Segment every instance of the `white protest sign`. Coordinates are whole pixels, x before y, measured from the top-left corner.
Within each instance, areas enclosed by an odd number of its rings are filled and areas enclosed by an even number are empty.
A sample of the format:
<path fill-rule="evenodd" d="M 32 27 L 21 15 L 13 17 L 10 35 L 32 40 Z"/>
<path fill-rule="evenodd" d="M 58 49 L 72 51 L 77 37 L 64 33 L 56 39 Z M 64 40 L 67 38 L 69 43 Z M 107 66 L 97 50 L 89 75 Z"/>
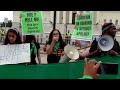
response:
<path fill-rule="evenodd" d="M 30 62 L 30 44 L 28 43 L 24 44 L 20 44 L 8 45 L 0 45 L 0 65 L 9 64 L 16 64 L 21 63 Z"/>

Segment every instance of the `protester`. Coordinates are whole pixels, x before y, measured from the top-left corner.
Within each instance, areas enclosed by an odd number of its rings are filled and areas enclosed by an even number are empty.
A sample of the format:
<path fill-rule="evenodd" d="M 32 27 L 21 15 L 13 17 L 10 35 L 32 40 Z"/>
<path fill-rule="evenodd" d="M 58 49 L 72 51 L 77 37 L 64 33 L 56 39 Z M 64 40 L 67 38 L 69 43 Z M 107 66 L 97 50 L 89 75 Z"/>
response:
<path fill-rule="evenodd" d="M 79 46 L 81 48 L 79 49 L 85 48 L 90 46 L 90 41 L 77 40 L 75 40 L 75 44 Z"/>
<path fill-rule="evenodd" d="M 80 54 L 79 60 L 84 60 L 85 57 L 89 55 L 90 45 L 90 41 L 87 41 L 75 40 L 75 44 L 77 44 L 78 45 L 80 49 L 79 48 Z"/>
<path fill-rule="evenodd" d="M 49 35 L 49 38 L 47 43 L 46 50 L 48 56 L 47 57 L 47 62 L 50 63 L 58 63 L 61 57 L 61 55 L 64 55 L 64 48 L 66 45 L 63 41 L 62 36 L 59 30 L 55 29 L 54 30 L 53 29 Z"/>
<path fill-rule="evenodd" d="M 7 33 L 4 41 L 4 45 L 11 44 L 22 44 L 22 42 L 19 31 L 16 29 L 9 29 Z"/>
<path fill-rule="evenodd" d="M 48 35 L 46 35 L 46 43 L 43 48 L 43 51 L 46 52 L 47 43 L 48 41 Z"/>
<path fill-rule="evenodd" d="M 37 43 L 34 35 L 26 35 L 25 43 L 30 43 L 30 47 L 31 59 L 30 64 L 37 64 L 36 60 L 36 56 L 37 56 L 39 65 L 41 62 L 40 51 L 40 47 L 39 43 Z M 25 36 L 24 35 L 24 37 L 25 37 Z"/>
<path fill-rule="evenodd" d="M 37 39 L 36 40 L 38 44 L 39 42 L 39 38 L 40 40 L 39 35 L 37 35 Z"/>
<path fill-rule="evenodd" d="M 75 43 L 78 47 L 79 45 L 80 51 L 80 56 L 79 60 L 84 60 L 84 58 L 88 56 L 90 47 L 88 47 L 92 44 L 91 43 L 90 41 L 80 40 L 75 40 Z M 76 16 L 82 16 L 82 14 L 76 14 Z M 76 26 L 76 24 L 74 27 L 75 30 Z"/>
<path fill-rule="evenodd" d="M 93 79 L 99 76 L 99 74 L 97 74 L 97 71 L 101 63 L 101 61 L 97 62 L 96 60 L 89 60 L 89 62 L 87 62 L 87 58 L 85 58 L 84 61 L 84 74 L 82 78 L 83 79 Z"/>
<path fill-rule="evenodd" d="M 98 41 L 97 43 L 98 39 L 94 38 L 96 39 L 92 41 L 94 42 L 92 42 L 90 50 L 89 49 L 90 52 L 88 56 L 89 58 L 94 57 L 103 56 L 107 54 L 108 52 L 110 56 L 111 55 L 120 55 L 120 47 L 118 42 L 115 37 L 116 33 L 116 26 L 112 23 L 105 23 L 102 27 L 102 35 L 100 37 L 104 35 L 108 35 L 112 37 L 114 41 L 114 45 L 112 49 L 108 51 L 105 52 L 100 50 L 100 48 L 98 46 Z"/>
<path fill-rule="evenodd" d="M 46 52 L 47 43 L 46 43 L 43 48 L 43 51 Z"/>

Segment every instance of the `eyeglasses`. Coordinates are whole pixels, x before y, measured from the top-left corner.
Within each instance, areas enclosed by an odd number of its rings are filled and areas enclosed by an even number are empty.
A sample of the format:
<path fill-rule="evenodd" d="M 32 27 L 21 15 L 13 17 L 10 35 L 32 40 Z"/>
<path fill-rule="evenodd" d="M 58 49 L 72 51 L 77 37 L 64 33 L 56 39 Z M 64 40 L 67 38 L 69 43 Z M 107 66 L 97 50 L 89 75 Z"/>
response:
<path fill-rule="evenodd" d="M 59 33 L 53 33 L 53 35 L 59 35 Z"/>

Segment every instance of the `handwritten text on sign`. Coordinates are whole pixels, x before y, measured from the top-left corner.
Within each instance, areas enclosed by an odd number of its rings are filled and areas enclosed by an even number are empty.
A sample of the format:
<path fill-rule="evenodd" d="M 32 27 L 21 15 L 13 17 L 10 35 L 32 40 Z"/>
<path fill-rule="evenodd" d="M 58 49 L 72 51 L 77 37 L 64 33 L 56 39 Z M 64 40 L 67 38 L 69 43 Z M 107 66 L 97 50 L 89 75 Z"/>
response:
<path fill-rule="evenodd" d="M 22 26 L 23 34 L 26 35 L 30 35 L 43 33 L 43 27 L 42 16 L 42 12 L 40 11 L 23 11 L 21 12 L 22 18 Z"/>
<path fill-rule="evenodd" d="M 81 15 L 83 16 L 76 16 L 76 21 L 75 19 L 76 24 L 75 22 L 76 27 L 73 33 L 73 36 L 72 37 L 77 39 L 84 40 L 92 40 L 93 26 L 93 14 L 91 13 L 87 13 L 85 14 Z"/>
<path fill-rule="evenodd" d="M 30 62 L 30 44 L 28 43 L 24 44 L 22 44 L 16 45 L 18 44 L 14 45 L 1 45 L 0 48 L 0 65 L 9 64 L 15 64 L 27 62 Z"/>

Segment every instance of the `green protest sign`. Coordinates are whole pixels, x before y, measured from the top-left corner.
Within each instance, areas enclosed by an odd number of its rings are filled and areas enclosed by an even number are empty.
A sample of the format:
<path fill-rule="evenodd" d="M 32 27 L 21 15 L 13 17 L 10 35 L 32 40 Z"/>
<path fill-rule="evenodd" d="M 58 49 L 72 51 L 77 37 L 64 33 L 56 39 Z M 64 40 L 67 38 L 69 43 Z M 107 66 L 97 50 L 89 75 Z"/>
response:
<path fill-rule="evenodd" d="M 43 25 L 42 16 L 42 12 L 40 11 L 23 11 L 21 12 L 22 18 L 22 31 L 23 35 L 30 35 L 43 33 Z"/>
<path fill-rule="evenodd" d="M 91 13 L 87 13 L 85 14 L 81 15 L 83 16 L 76 16 L 75 21 L 75 25 L 76 27 L 73 33 L 72 38 L 75 39 L 84 40 L 91 41 L 92 40 L 93 26 L 93 14 Z"/>

